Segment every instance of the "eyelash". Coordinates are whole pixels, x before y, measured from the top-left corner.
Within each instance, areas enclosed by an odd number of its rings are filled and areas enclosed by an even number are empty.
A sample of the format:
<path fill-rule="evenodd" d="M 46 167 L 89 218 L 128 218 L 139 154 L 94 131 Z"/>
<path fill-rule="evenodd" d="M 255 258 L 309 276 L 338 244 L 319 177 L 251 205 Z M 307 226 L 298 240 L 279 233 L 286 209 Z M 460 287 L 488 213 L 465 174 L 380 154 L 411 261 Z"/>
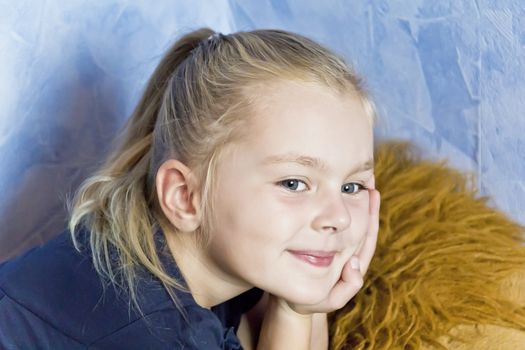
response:
<path fill-rule="evenodd" d="M 295 190 L 292 190 L 284 185 L 288 182 L 288 183 L 292 182 L 303 183 L 306 187 L 307 185 L 304 181 L 297 179 L 290 178 L 292 179 L 290 179 L 286 179 L 278 182 L 279 185 L 286 188 L 288 190 L 292 192 L 304 192 L 304 190 L 299 191 Z M 365 190 L 369 189 L 360 183 L 351 182 L 343 185 L 342 188 L 348 185 L 353 185 L 357 186 L 357 191 L 355 192 L 342 192 L 344 193 L 353 194 L 357 194 L 364 190 Z"/>

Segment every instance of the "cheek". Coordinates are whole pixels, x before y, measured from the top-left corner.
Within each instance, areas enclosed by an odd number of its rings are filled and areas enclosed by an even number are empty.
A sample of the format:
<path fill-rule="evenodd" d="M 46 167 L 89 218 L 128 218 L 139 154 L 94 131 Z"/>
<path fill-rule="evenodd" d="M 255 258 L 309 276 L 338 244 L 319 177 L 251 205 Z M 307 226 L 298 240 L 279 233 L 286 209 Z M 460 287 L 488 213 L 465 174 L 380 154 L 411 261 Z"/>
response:
<path fill-rule="evenodd" d="M 265 251 L 265 247 L 271 246 L 275 248 L 286 245 L 286 243 L 297 230 L 300 222 L 298 215 L 302 215 L 302 205 L 297 201 L 290 201 L 271 194 L 250 191 L 243 193 L 234 193 L 230 196 L 219 201 L 215 205 L 215 231 L 212 239 L 222 241 L 225 245 L 229 242 L 237 242 L 233 245 L 239 250 L 254 250 L 254 254 Z"/>

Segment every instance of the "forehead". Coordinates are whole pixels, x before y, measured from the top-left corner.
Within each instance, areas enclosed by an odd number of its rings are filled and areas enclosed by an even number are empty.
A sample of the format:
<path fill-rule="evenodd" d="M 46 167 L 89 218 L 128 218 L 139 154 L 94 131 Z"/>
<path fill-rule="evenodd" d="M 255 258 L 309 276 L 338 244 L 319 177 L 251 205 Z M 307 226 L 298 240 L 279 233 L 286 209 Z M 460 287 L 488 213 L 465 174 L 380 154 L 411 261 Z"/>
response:
<path fill-rule="evenodd" d="M 243 147 L 261 157 L 271 156 L 276 154 L 289 153 L 319 158 L 328 162 L 332 161 L 345 160 L 350 158 L 365 162 L 372 158 L 373 146 L 373 138 L 371 121 L 363 105 L 361 98 L 354 94 L 339 94 L 325 87 L 312 83 L 285 81 L 258 88 L 257 92 L 258 98 L 252 107 L 249 130 L 244 138 Z"/>

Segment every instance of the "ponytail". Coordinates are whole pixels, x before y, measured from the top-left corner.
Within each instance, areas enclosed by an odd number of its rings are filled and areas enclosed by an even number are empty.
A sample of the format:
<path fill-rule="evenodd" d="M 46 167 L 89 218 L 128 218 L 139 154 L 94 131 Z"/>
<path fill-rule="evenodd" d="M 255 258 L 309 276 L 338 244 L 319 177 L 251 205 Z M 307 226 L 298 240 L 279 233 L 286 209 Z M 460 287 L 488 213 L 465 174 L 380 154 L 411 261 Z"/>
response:
<path fill-rule="evenodd" d="M 159 278 L 172 297 L 176 301 L 170 287 L 183 289 L 180 284 L 166 273 L 157 255 L 154 235 L 158 228 L 158 224 L 152 209 L 155 201 L 154 174 L 151 174 L 153 133 L 165 93 L 172 77 L 180 65 L 203 40 L 213 34 L 212 30 L 205 28 L 185 35 L 172 46 L 156 68 L 135 110 L 125 125 L 120 136 L 116 141 L 107 159 L 98 172 L 83 183 L 73 199 L 70 212 L 69 227 L 76 249 L 81 250 L 79 235 L 82 228 L 90 233 L 89 242 L 96 271 L 111 284 L 119 286 L 129 291 L 134 305 L 138 307 L 135 288 L 137 280 L 136 267 L 140 265 Z"/>

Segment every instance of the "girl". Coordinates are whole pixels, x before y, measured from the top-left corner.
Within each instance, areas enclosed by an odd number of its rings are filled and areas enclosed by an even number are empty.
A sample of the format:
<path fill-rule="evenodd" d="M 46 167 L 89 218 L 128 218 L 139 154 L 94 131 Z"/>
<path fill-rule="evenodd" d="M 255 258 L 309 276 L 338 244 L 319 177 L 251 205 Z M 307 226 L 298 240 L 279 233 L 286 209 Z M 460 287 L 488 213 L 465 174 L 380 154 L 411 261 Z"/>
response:
<path fill-rule="evenodd" d="M 68 231 L 44 246 L 0 266 L 0 344 L 6 349 L 25 348 L 195 349 L 282 348 L 327 348 L 326 314 L 345 305 L 358 292 L 375 248 L 378 226 L 379 194 L 374 187 L 373 158 L 373 107 L 357 78 L 341 58 L 307 38 L 280 30 L 259 30 L 223 35 L 204 28 L 187 34 L 175 43 L 158 65 L 138 105 L 103 167 L 82 185 L 74 200 Z"/>

